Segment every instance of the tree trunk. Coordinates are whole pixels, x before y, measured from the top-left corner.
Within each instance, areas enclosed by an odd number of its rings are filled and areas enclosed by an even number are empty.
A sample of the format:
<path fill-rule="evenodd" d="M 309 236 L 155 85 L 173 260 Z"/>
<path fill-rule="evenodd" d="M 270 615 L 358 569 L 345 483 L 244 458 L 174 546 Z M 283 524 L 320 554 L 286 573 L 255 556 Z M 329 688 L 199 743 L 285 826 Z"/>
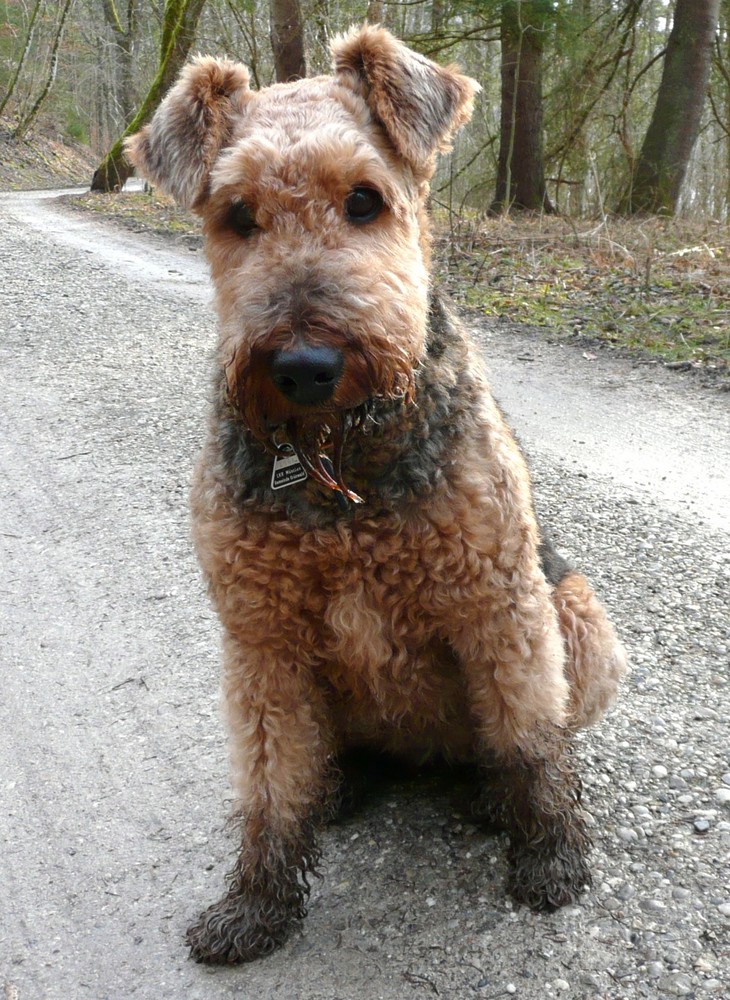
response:
<path fill-rule="evenodd" d="M 625 214 L 651 213 L 671 215 L 675 213 L 691 154 L 699 132 L 711 62 L 711 49 L 719 15 L 719 0 L 676 0 L 674 20 L 668 42 L 657 100 L 630 185 L 619 206 L 619 211 Z"/>
<path fill-rule="evenodd" d="M 306 66 L 304 48 L 304 37 L 303 24 L 299 0 L 270 0 L 270 34 L 275 66 L 276 82 L 285 82 L 306 77 Z"/>
<path fill-rule="evenodd" d="M 501 109 L 498 171 L 495 195 L 490 211 L 495 214 L 515 209 L 553 211 L 546 189 L 543 150 L 542 57 L 549 5 L 541 0 L 505 0 L 502 5 L 500 34 L 501 44 Z"/>
<path fill-rule="evenodd" d="M 8 88 L 0 104 L 0 116 L 3 112 L 8 102 L 13 94 L 24 65 L 31 48 L 35 28 L 35 24 L 41 5 L 41 0 L 37 0 L 31 15 L 28 27 L 25 43 Z"/>
<path fill-rule="evenodd" d="M 118 39 L 119 81 L 119 105 L 125 127 L 133 116 L 135 107 L 135 82 L 134 51 L 136 40 L 136 28 L 134 20 L 126 34 Z"/>
<path fill-rule="evenodd" d="M 725 51 L 725 56 L 730 57 L 730 5 L 730 0 L 722 0 L 722 9 L 725 15 L 719 38 L 717 43 L 720 56 L 721 71 L 725 82 L 724 100 L 725 106 L 725 121 L 730 124 L 730 78 L 723 66 L 730 65 L 730 58 L 725 61 L 720 48 L 722 39 L 724 39 Z M 724 213 L 726 224 L 730 221 L 730 129 L 726 125 L 725 130 L 725 198 Z"/>
<path fill-rule="evenodd" d="M 444 0 L 432 0 L 431 9 L 431 32 L 434 36 L 438 36 L 444 27 L 446 12 Z"/>
<path fill-rule="evenodd" d="M 55 37 L 51 49 L 49 69 L 44 86 L 38 97 L 29 112 L 23 117 L 14 130 L 14 138 L 21 138 L 33 122 L 50 91 L 56 78 L 60 46 L 67 17 L 73 0 L 65 0 Z"/>
<path fill-rule="evenodd" d="M 126 25 L 122 22 L 114 0 L 102 0 L 102 7 L 105 20 L 112 33 L 115 71 L 115 92 L 116 104 L 119 109 L 124 127 L 128 124 L 134 113 L 135 106 L 134 93 L 134 50 L 137 39 L 139 23 L 138 19 L 137 0 L 127 0 Z"/>
<path fill-rule="evenodd" d="M 366 19 L 368 23 L 373 25 L 383 23 L 384 19 L 384 5 L 383 0 L 369 0 L 366 13 Z"/>
<path fill-rule="evenodd" d="M 121 189 L 134 171 L 124 155 L 123 146 L 124 139 L 136 132 L 146 124 L 175 80 L 187 58 L 194 41 L 197 24 L 206 0 L 166 0 L 160 47 L 160 62 L 157 73 L 143 102 L 137 113 L 96 170 L 93 176 L 90 189 L 94 192 L 108 192 Z"/>

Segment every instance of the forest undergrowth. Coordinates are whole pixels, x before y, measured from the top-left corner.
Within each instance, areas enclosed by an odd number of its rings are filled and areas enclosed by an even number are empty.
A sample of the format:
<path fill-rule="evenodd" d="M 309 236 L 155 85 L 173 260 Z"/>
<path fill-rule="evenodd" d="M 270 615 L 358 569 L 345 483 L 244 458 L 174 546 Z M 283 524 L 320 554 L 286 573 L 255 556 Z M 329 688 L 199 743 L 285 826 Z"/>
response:
<path fill-rule="evenodd" d="M 515 217 L 449 216 L 436 209 L 435 263 L 438 277 L 462 312 L 537 329 L 549 336 L 619 349 L 684 370 L 698 370 L 719 386 L 730 387 L 730 231 L 724 224 L 676 219 L 606 217 L 596 220 L 524 214 Z M 158 193 L 117 195 L 87 195 L 67 200 L 72 207 L 105 215 L 136 231 L 152 231 L 172 236 L 194 249 L 202 245 L 198 220 Z"/>
<path fill-rule="evenodd" d="M 12 133 L 13 122 L 8 118 L 0 117 L 0 190 L 15 190 L 49 188 L 77 184 L 78 178 L 91 174 L 95 158 L 90 149 L 82 144 L 72 142 L 47 123 L 40 125 L 26 137 L 17 140 Z"/>

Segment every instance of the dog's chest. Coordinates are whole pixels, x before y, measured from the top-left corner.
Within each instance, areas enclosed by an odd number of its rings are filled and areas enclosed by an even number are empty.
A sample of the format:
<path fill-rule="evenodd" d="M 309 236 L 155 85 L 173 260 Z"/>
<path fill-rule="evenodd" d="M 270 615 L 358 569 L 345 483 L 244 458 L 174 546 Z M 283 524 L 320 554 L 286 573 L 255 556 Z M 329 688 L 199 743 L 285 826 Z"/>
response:
<path fill-rule="evenodd" d="M 400 676 L 433 657 L 427 651 L 439 634 L 439 594 L 454 583 L 449 573 L 442 580 L 440 552 L 424 543 L 426 529 L 414 530 L 410 527 L 379 525 L 377 532 L 369 529 L 340 531 L 325 542 L 315 557 L 319 579 L 310 611 L 317 617 L 316 627 L 325 657 L 332 662 L 342 662 L 365 677 L 377 674 L 381 681 L 388 676 Z"/>
<path fill-rule="evenodd" d="M 389 574 L 387 584 L 375 571 L 331 594 L 319 630 L 323 660 L 320 667 L 322 675 L 341 701 L 342 709 L 357 718 L 364 716 L 394 725 L 408 718 L 412 727 L 419 731 L 439 724 L 442 712 L 453 716 L 462 698 L 460 674 L 453 653 L 439 637 L 437 625 L 418 599 L 417 577 L 406 582 L 399 573 L 400 587 Z"/>
<path fill-rule="evenodd" d="M 409 636 L 403 633 L 400 621 L 404 616 L 396 611 L 396 621 L 393 620 L 393 601 L 383 601 L 382 587 L 379 598 L 364 580 L 360 580 L 331 596 L 324 613 L 322 633 L 326 650 L 332 660 L 345 660 L 351 667 L 364 673 L 382 669 L 397 656 L 399 648 L 408 643 Z"/>

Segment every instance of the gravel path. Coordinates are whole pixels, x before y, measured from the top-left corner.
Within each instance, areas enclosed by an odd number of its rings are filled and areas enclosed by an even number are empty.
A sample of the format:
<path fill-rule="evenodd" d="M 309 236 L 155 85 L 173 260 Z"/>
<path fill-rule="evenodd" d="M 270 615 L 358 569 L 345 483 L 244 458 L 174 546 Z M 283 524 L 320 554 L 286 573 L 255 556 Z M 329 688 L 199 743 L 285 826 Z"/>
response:
<path fill-rule="evenodd" d="M 237 996 L 276 1000 L 362 1000 L 603 998 L 730 997 L 730 675 L 728 669 L 728 400 L 654 368 L 556 346 L 513 332 L 481 331 L 496 388 L 531 455 L 539 506 L 562 550 L 589 574 L 610 608 L 634 663 L 619 706 L 601 726 L 579 738 L 587 808 L 592 816 L 594 889 L 575 906 L 545 917 L 514 907 L 504 895 L 504 843 L 479 833 L 454 807 L 438 782 L 393 787 L 376 806 L 325 834 L 326 878 L 315 885 L 308 921 L 280 953 L 245 968 L 209 970 L 189 962 L 181 940 L 187 923 L 219 890 L 234 845 L 224 828 L 227 763 L 217 696 L 217 631 L 188 543 L 186 491 L 203 428 L 208 363 L 215 333 L 199 256 L 165 242 L 119 233 L 30 196 L 2 195 L 0 199 L 0 638 L 3 666 L 0 712 L 0 979 L 7 1000 L 213 1000 Z"/>

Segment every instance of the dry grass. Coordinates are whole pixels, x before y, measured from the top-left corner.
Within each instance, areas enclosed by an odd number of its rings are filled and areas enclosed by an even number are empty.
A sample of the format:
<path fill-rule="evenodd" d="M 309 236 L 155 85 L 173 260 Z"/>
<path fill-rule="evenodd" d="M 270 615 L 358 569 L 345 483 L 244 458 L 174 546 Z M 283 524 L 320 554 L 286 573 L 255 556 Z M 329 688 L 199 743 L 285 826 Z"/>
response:
<path fill-rule="evenodd" d="M 149 193 L 99 194 L 88 194 L 70 197 L 64 200 L 70 207 L 97 213 L 105 217 L 113 219 L 128 228 L 138 232 L 152 232 L 184 238 L 186 242 L 203 242 L 200 233 L 200 221 L 195 215 L 176 206 L 172 200 L 159 192 L 153 191 Z"/>
<path fill-rule="evenodd" d="M 523 324 L 542 327 L 565 336 L 581 336 L 648 353 L 673 365 L 726 371 L 730 357 L 730 232 L 725 226 L 655 218 L 640 220 L 606 219 L 596 223 L 544 216 L 489 220 L 458 220 L 453 227 L 440 229 L 437 254 L 441 273 L 457 303 L 481 313 Z"/>

